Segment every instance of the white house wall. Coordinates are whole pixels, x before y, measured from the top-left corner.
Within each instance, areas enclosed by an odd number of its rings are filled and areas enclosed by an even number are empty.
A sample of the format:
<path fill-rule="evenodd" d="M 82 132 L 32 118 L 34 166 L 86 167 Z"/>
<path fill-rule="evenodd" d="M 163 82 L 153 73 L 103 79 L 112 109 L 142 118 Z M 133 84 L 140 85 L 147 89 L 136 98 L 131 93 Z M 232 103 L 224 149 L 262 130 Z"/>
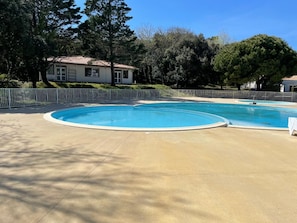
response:
<path fill-rule="evenodd" d="M 76 71 L 76 81 L 79 82 L 85 82 L 104 83 L 110 83 L 111 81 L 110 68 L 103 67 L 99 67 L 99 77 L 87 76 L 85 76 L 85 68 L 91 68 L 98 69 L 98 67 L 94 66 L 73 65 L 69 65 L 68 63 L 67 67 L 68 71 L 67 71 L 69 76 L 69 73 L 70 69 L 75 69 Z"/>
<path fill-rule="evenodd" d="M 254 82 L 249 82 L 242 85 L 241 86 L 242 89 L 257 89 L 257 86 L 256 81 L 252 81 Z"/>
<path fill-rule="evenodd" d="M 297 80 L 284 80 L 283 79 L 282 84 L 284 87 L 283 91 L 285 92 L 289 92 L 291 89 L 290 90 L 291 86 L 295 86 L 296 88 L 297 84 Z"/>
<path fill-rule="evenodd" d="M 83 65 L 69 64 L 64 64 L 60 63 L 54 65 L 54 75 L 47 74 L 48 81 L 49 80 L 50 80 L 56 81 L 56 71 L 57 73 L 56 68 L 58 66 L 66 66 L 67 68 L 67 74 L 66 81 L 84 82 L 99 83 L 111 83 L 110 67 L 87 66 Z M 98 69 L 99 67 L 99 77 L 87 76 L 85 76 L 85 68 L 93 68 Z M 128 78 L 123 78 L 123 72 L 122 74 L 121 83 L 126 84 L 132 84 L 133 82 L 133 72 L 132 70 L 128 70 Z M 119 69 L 115 68 L 115 70 L 122 70 L 123 69 Z M 74 77 L 75 74 L 75 79 Z"/>
<path fill-rule="evenodd" d="M 132 84 L 133 82 L 133 72 L 134 71 L 128 70 L 128 78 L 122 78 L 122 83 L 125 84 Z"/>

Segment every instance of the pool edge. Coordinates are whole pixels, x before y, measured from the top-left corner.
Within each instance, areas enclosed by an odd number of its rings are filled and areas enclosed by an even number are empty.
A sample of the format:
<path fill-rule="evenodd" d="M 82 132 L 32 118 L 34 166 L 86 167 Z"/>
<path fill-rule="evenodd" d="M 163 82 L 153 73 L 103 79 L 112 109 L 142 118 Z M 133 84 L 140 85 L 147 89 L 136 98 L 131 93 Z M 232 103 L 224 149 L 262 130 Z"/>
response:
<path fill-rule="evenodd" d="M 183 131 L 198 130 L 205 129 L 221 127 L 227 127 L 229 123 L 225 122 L 218 122 L 211 124 L 195 126 L 182 127 L 178 127 L 158 128 L 138 128 L 118 127 L 98 126 L 92 125 L 80 124 L 63 121 L 52 117 L 52 113 L 57 112 L 55 111 L 50 111 L 52 112 L 45 113 L 43 116 L 44 119 L 50 122 L 57 124 L 66 125 L 66 126 L 82 128 L 94 129 L 103 130 L 120 131 L 124 131 L 145 132 L 158 132 Z"/>

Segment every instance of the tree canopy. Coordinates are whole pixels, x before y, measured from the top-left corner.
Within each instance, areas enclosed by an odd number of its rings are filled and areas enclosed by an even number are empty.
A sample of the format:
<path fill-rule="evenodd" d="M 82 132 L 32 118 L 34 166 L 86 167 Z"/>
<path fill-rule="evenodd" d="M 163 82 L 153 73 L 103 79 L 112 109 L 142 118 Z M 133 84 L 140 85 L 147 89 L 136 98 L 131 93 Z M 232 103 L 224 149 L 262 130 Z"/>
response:
<path fill-rule="evenodd" d="M 277 37 L 260 34 L 239 42 L 226 45 L 216 56 L 214 62 L 214 68 L 215 70 L 224 74 L 224 79 L 226 84 L 235 84 L 239 89 L 242 84 L 253 81 L 256 81 L 257 85 L 257 90 L 260 90 L 260 85 L 264 89 L 280 83 L 283 77 L 293 75 L 297 70 L 297 53 L 287 45 L 284 41 Z"/>
<path fill-rule="evenodd" d="M 105 48 L 106 54 L 108 59 L 111 64 L 111 85 L 115 85 L 114 72 L 114 63 L 116 60 L 116 56 L 119 56 L 121 50 L 123 53 L 123 49 L 127 49 L 130 43 L 136 40 L 134 33 L 129 27 L 126 23 L 133 17 L 128 16 L 128 14 L 131 10 L 123 0 L 86 0 L 86 14 L 89 16 L 88 21 L 86 21 L 89 34 L 98 37 L 89 39 L 89 40 L 95 48 Z M 90 49 L 92 50 L 92 46 Z"/>
<path fill-rule="evenodd" d="M 196 87 L 199 85 L 207 84 L 210 80 L 217 81 L 213 78 L 212 59 L 217 49 L 219 49 L 219 43 L 210 39 L 205 39 L 202 34 L 197 35 L 185 29 L 179 28 L 173 28 L 165 32 L 159 31 L 150 39 L 146 37 L 142 40 L 147 50 L 140 66 L 140 73 L 142 79 L 148 82 L 162 83 L 163 84 L 179 87 Z"/>
<path fill-rule="evenodd" d="M 9 77 L 24 81 L 31 80 L 34 88 L 40 73 L 44 82 L 50 85 L 46 78 L 46 71 L 50 65 L 46 58 L 58 56 L 82 55 L 107 60 L 111 63 L 111 84 L 115 86 L 114 71 L 114 63 L 122 63 L 134 66 L 139 68 L 136 79 L 140 83 L 158 83 L 181 88 L 197 88 L 208 84 L 219 85 L 234 85 L 238 87 L 245 83 L 255 81 L 259 90 L 261 85 L 264 90 L 279 83 L 283 77 L 296 74 L 297 58 L 297 52 L 291 48 L 280 38 L 263 34 L 257 35 L 239 42 L 231 42 L 226 34 L 207 38 L 202 34 L 197 34 L 182 28 L 174 27 L 167 30 L 155 29 L 151 27 L 141 29 L 137 36 L 127 23 L 133 17 L 129 16 L 130 9 L 124 0 L 85 0 L 86 9 L 82 13 L 78 7 L 74 4 L 74 0 L 0 0 L 0 73 L 6 73 Z M 87 16 L 85 20 L 80 19 L 83 13 Z"/>
<path fill-rule="evenodd" d="M 22 61 L 22 49 L 24 42 L 24 34 L 26 31 L 28 23 L 27 22 L 29 18 L 26 14 L 27 8 L 23 5 L 21 0 L 12 1 L 6 0 L 2 0 L 0 3 L 0 21 L 1 19 L 0 28 L 0 70 L 5 73 L 9 76 L 13 78 L 20 76 L 19 68 L 21 67 Z"/>
<path fill-rule="evenodd" d="M 44 82 L 48 83 L 46 79 L 46 70 L 48 66 L 47 58 L 51 56 L 65 54 L 67 43 L 73 39 L 75 34 L 75 29 L 73 25 L 79 22 L 81 17 L 80 13 L 80 8 L 75 5 L 73 0 L 33 0 L 29 1 L 21 0 L 12 1 L 6 0 L 2 0 L 0 4 L 0 17 L 2 21 L 0 27 L 0 54 L 2 58 L 0 62 L 2 70 L 9 74 L 15 74 L 22 79 L 30 79 L 35 87 L 40 72 Z"/>

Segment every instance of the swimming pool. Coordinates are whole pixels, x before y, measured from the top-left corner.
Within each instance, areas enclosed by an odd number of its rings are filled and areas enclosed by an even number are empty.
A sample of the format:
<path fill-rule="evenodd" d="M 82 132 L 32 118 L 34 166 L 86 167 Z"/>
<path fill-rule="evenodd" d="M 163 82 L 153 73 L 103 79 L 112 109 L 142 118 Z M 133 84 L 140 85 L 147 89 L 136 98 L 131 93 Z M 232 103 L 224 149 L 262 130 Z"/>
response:
<path fill-rule="evenodd" d="M 63 124 L 82 127 L 110 129 L 117 130 L 138 130 L 157 131 L 176 130 L 195 129 L 222 126 L 254 128 L 283 129 L 287 129 L 288 121 L 288 117 L 297 117 L 297 109 L 293 109 L 285 108 L 244 104 L 227 104 L 199 102 L 169 102 L 165 103 L 142 104 L 135 106 L 105 106 L 85 107 L 62 110 L 46 114 L 47 119 L 53 121 Z"/>
<path fill-rule="evenodd" d="M 153 104 L 141 105 L 142 106 L 160 108 L 169 107 L 173 108 L 177 108 L 185 110 L 198 111 L 217 115 L 223 117 L 229 121 L 228 126 L 233 127 L 262 128 L 277 129 L 288 129 L 288 117 L 297 117 L 297 109 L 255 105 L 245 104 L 234 104 L 212 103 L 206 103 L 202 102 L 198 103 L 194 102 L 185 102 L 183 103 L 157 103 Z"/>
<path fill-rule="evenodd" d="M 116 130 L 156 131 L 179 130 L 187 130 L 222 126 L 226 126 L 228 121 L 222 117 L 212 114 L 208 114 L 203 112 L 191 110 L 183 110 L 171 107 L 165 107 L 127 106 L 96 106 L 92 107 L 84 107 L 68 109 L 54 112 L 46 114 L 45 118 L 51 121 L 54 121 L 61 124 L 83 127 Z"/>

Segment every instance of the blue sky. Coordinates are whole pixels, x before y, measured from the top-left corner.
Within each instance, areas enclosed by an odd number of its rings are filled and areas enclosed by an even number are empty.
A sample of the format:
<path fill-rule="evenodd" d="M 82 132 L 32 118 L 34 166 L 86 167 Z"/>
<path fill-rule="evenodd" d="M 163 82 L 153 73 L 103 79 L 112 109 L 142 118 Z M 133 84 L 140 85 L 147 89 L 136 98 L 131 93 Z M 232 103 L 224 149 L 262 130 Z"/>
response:
<path fill-rule="evenodd" d="M 206 38 L 223 34 L 227 35 L 231 41 L 240 41 L 257 34 L 265 34 L 279 37 L 286 41 L 294 50 L 297 50 L 297 0 L 214 0 L 210 1 L 202 0 L 127 0 L 125 1 L 132 10 L 129 15 L 133 17 L 129 22 L 130 28 L 135 31 L 147 27 L 151 27 L 156 29 L 160 28 L 164 30 L 173 27 L 185 28 L 197 34 L 203 33 Z M 85 0 L 75 0 L 77 5 L 83 8 Z"/>

